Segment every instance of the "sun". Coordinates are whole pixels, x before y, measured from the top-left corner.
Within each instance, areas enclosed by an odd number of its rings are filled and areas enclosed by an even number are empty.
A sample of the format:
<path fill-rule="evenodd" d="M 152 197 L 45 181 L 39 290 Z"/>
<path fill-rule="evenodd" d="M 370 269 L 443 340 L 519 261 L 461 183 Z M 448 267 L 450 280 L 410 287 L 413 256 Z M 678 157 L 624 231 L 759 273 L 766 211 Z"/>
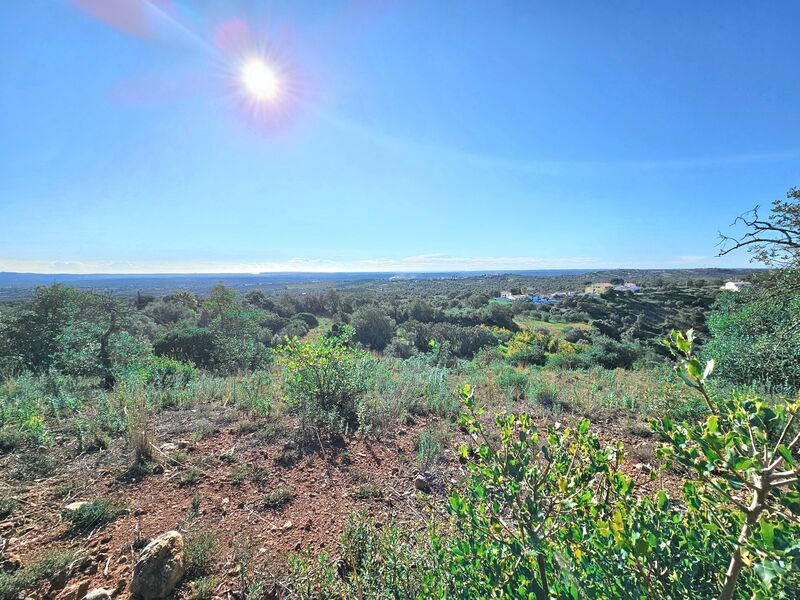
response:
<path fill-rule="evenodd" d="M 245 61 L 242 65 L 240 71 L 240 80 L 246 92 L 257 101 L 262 102 L 270 102 L 275 100 L 279 94 L 280 90 L 280 81 L 277 72 L 266 62 L 262 58 L 254 57 Z"/>

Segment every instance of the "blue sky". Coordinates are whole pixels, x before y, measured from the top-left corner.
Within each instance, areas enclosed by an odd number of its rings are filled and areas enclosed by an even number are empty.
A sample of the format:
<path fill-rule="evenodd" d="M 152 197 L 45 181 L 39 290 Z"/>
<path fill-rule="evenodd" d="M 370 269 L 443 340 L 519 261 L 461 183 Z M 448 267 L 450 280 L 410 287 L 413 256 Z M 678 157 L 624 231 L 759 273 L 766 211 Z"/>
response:
<path fill-rule="evenodd" d="M 8 0 L 2 4 L 0 78 L 0 270 L 48 272 L 240 272 L 286 270 L 408 270 L 640 267 L 747 266 L 746 254 L 716 260 L 717 233 L 742 212 L 775 199 L 800 182 L 800 84 L 796 28 L 800 15 L 798 2 L 553 2 L 408 1 L 294 2 L 142 0 Z M 244 90 L 240 66 L 257 54 L 276 74 L 279 92 L 274 100 L 258 102 Z"/>

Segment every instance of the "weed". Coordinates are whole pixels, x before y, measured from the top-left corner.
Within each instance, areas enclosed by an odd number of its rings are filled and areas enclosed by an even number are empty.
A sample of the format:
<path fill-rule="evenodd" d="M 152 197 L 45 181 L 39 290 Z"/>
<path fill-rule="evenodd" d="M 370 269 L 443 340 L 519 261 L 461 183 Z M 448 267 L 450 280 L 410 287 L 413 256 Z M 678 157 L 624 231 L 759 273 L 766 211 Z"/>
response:
<path fill-rule="evenodd" d="M 181 465 L 185 464 L 188 460 L 188 456 L 184 452 L 178 451 L 174 451 L 169 457 L 174 464 Z"/>
<path fill-rule="evenodd" d="M 429 425 L 426 429 L 421 432 L 418 437 L 415 444 L 416 454 L 416 463 L 419 470 L 424 471 L 430 468 L 440 457 L 449 438 L 449 434 L 442 428 Z"/>
<path fill-rule="evenodd" d="M 212 576 L 205 576 L 191 582 L 189 586 L 190 596 L 191 600 L 211 600 L 213 597 L 214 591 L 218 584 L 218 580 Z"/>
<path fill-rule="evenodd" d="M 199 427 L 192 432 L 190 439 L 192 443 L 196 443 L 200 441 L 205 438 L 215 434 L 219 432 L 219 429 L 216 427 L 211 427 L 204 425 Z"/>
<path fill-rule="evenodd" d="M 181 486 L 187 486 L 195 484 L 199 479 L 202 473 L 201 469 L 196 466 L 192 466 L 185 471 L 180 477 L 179 482 Z"/>
<path fill-rule="evenodd" d="M 237 427 L 237 431 L 238 435 L 244 435 L 251 434 L 255 432 L 259 429 L 258 424 L 253 421 L 247 420 L 243 420 L 238 423 Z"/>
<path fill-rule="evenodd" d="M 528 374 L 524 372 L 520 372 L 509 366 L 505 366 L 501 372 L 496 376 L 496 382 L 499 388 L 504 391 L 509 402 L 521 401 L 525 398 L 526 392 L 526 388 L 528 384 Z"/>
<path fill-rule="evenodd" d="M 216 536 L 210 531 L 196 532 L 191 531 L 186 535 L 185 546 L 186 565 L 187 573 L 190 577 L 199 577 L 207 574 L 211 569 L 216 559 L 218 548 Z"/>
<path fill-rule="evenodd" d="M 277 488 L 265 494 L 263 501 L 263 505 L 267 508 L 277 508 L 289 502 L 294 496 L 293 492 L 287 488 Z"/>
<path fill-rule="evenodd" d="M 76 532 L 85 531 L 101 526 L 113 520 L 122 513 L 125 509 L 123 504 L 114 500 L 103 498 L 98 498 L 91 502 L 82 506 L 76 510 L 63 513 L 65 517 L 70 522 L 72 530 Z"/>
<path fill-rule="evenodd" d="M 52 458 L 45 453 L 40 451 L 36 452 L 32 451 L 20 455 L 17 466 L 14 471 L 14 476 L 18 479 L 37 479 L 46 477 L 52 474 L 56 469 L 56 465 Z"/>
<path fill-rule="evenodd" d="M 195 514 L 197 514 L 200 508 L 202 500 L 202 496 L 200 493 L 196 493 L 192 496 L 191 505 L 191 511 Z"/>
<path fill-rule="evenodd" d="M 271 421 L 271 420 L 260 425 L 255 434 L 256 439 L 261 443 L 268 444 L 273 442 L 278 438 L 281 431 L 281 424 L 277 421 Z"/>
<path fill-rule="evenodd" d="M 249 474 L 249 470 L 247 466 L 243 465 L 239 465 L 233 469 L 232 476 L 235 483 L 240 484 L 244 482 L 247 478 Z"/>
<path fill-rule="evenodd" d="M 383 496 L 383 485 L 366 483 L 358 486 L 354 491 L 354 496 L 359 499 L 366 500 L 379 498 Z"/>
<path fill-rule="evenodd" d="M 28 439 L 22 432 L 17 429 L 10 427 L 3 427 L 0 431 L 0 453 L 7 453 L 27 445 Z"/>
<path fill-rule="evenodd" d="M 49 550 L 37 556 L 26 566 L 13 573 L 0 573 L 0 600 L 16 600 L 23 591 L 32 589 L 42 582 L 52 578 L 57 572 L 61 570 L 74 560 L 75 554 L 72 550 Z"/>
<path fill-rule="evenodd" d="M 251 480 L 255 485 L 259 486 L 264 484 L 268 476 L 268 470 L 262 467 L 252 467 L 249 471 L 249 475 Z"/>
<path fill-rule="evenodd" d="M 527 395 L 530 400 L 535 402 L 547 409 L 558 409 L 560 406 L 558 390 L 545 382 L 540 381 L 536 379 L 532 379 L 528 387 Z"/>
<path fill-rule="evenodd" d="M 151 417 L 145 392 L 142 386 L 135 386 L 132 390 L 124 387 L 122 392 L 128 417 L 128 438 L 134 453 L 134 463 L 140 465 L 153 462 L 153 439 Z"/>
<path fill-rule="evenodd" d="M 0 519 L 6 518 L 12 514 L 18 505 L 18 501 L 16 499 L 8 497 L 0 498 Z"/>
<path fill-rule="evenodd" d="M 52 495 L 56 500 L 66 500 L 69 498 L 74 498 L 86 488 L 86 484 L 81 481 L 76 481 L 71 479 L 53 488 Z"/>
<path fill-rule="evenodd" d="M 233 447 L 228 450 L 223 452 L 219 456 L 220 460 L 225 463 L 230 465 L 238 463 L 238 459 L 234 447 Z"/>

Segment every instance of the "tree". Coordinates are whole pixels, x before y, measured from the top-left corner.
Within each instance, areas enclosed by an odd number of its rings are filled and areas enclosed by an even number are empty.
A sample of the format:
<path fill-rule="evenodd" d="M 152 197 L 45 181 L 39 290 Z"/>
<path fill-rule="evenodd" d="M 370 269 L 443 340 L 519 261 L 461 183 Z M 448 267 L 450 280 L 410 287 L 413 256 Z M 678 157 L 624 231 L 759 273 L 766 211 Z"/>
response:
<path fill-rule="evenodd" d="M 394 335 L 395 331 L 395 324 L 393 320 L 380 309 L 373 305 L 367 305 L 361 307 L 354 312 L 351 319 L 351 324 L 355 331 L 355 341 L 358 341 L 375 350 L 382 351 L 388 344 Z"/>
<path fill-rule="evenodd" d="M 743 224 L 748 230 L 740 237 L 730 237 L 720 233 L 721 247 L 719 255 L 723 256 L 740 249 L 746 249 L 752 256 L 752 260 L 769 265 L 783 267 L 796 267 L 800 256 L 800 188 L 793 187 L 787 192 L 786 200 L 774 200 L 770 213 L 766 218 L 760 218 L 758 205 L 748 213 L 737 218 L 733 224 Z"/>

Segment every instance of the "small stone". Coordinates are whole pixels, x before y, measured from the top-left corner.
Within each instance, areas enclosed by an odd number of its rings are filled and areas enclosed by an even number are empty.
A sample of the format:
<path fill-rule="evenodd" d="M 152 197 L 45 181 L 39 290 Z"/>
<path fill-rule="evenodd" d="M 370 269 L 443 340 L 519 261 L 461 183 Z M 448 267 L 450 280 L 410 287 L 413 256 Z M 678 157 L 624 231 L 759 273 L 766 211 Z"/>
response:
<path fill-rule="evenodd" d="M 86 594 L 83 600 L 111 600 L 112 596 L 112 592 L 104 588 L 96 588 Z M 88 581 L 87 586 L 88 588 Z"/>
<path fill-rule="evenodd" d="M 85 580 L 84 582 L 76 583 L 66 587 L 56 596 L 56 600 L 81 600 L 86 594 L 89 588 L 90 582 Z"/>
<path fill-rule="evenodd" d="M 22 566 L 22 562 L 19 556 L 14 554 L 10 554 L 4 558 L 0 562 L 0 572 L 5 573 L 11 573 L 16 571 Z"/>
<path fill-rule="evenodd" d="M 168 442 L 161 445 L 160 450 L 165 453 L 174 452 L 178 450 L 179 446 L 177 444 Z"/>
<path fill-rule="evenodd" d="M 282 529 L 287 530 L 292 528 L 293 526 L 293 524 L 291 520 L 288 520 L 282 524 Z"/>
<path fill-rule="evenodd" d="M 154 600 L 168 597 L 185 573 L 186 568 L 183 536 L 178 531 L 169 531 L 156 538 L 144 548 L 134 568 L 130 589 L 132 596 L 141 596 L 143 600 Z"/>
<path fill-rule="evenodd" d="M 431 489 L 430 483 L 428 481 L 422 474 L 418 474 L 414 481 L 414 485 L 416 489 L 422 492 L 426 493 L 430 493 Z"/>
<path fill-rule="evenodd" d="M 75 513 L 83 507 L 89 505 L 90 503 L 86 501 L 78 501 L 67 504 L 63 508 L 61 513 L 65 516 L 69 516 Z"/>

